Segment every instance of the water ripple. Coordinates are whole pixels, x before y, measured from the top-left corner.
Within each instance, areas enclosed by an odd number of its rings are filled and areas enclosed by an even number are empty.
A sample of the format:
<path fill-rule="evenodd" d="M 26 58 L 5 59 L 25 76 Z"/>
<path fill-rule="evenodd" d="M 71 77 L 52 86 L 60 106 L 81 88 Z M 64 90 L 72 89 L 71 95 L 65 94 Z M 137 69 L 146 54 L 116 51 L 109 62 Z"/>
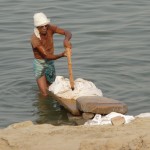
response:
<path fill-rule="evenodd" d="M 144 0 L 121 0 L 106 1 L 92 0 L 94 1 L 87 0 L 77 1 L 69 0 L 51 0 L 50 2 L 46 0 L 41 1 L 27 0 L 13 0 L 13 2 L 9 0 L 0 0 L 0 15 L 1 19 L 0 28 L 0 42 L 1 48 L 0 53 L 1 57 L 0 62 L 0 91 L 1 95 L 0 110 L 0 126 L 3 127 L 15 122 L 26 120 L 31 120 L 37 123 L 44 123 L 44 122 L 56 124 L 67 124 L 66 113 L 64 109 L 63 109 L 50 98 L 50 99 L 43 101 L 38 96 L 38 89 L 34 77 L 32 67 L 32 60 L 33 56 L 30 43 L 30 37 L 33 30 L 33 14 L 40 11 L 45 12 L 50 18 L 52 23 L 58 25 L 71 31 L 73 35 L 72 39 L 73 51 L 72 61 L 73 63 L 73 72 L 75 78 L 84 78 L 95 83 L 97 87 L 101 89 L 104 94 L 104 96 L 120 100 L 128 104 L 129 110 L 129 114 L 135 115 L 144 112 L 149 111 L 150 104 L 149 99 L 150 94 L 149 89 L 150 89 L 149 80 L 150 72 L 149 49 L 150 45 L 149 41 L 150 37 L 149 33 L 150 29 L 149 26 L 150 22 L 149 17 L 149 13 L 150 1 Z M 56 62 L 57 75 L 62 75 L 68 77 L 67 59 L 61 59 Z M 56 36 L 55 41 L 56 52 L 59 53 L 64 51 L 62 39 Z"/>

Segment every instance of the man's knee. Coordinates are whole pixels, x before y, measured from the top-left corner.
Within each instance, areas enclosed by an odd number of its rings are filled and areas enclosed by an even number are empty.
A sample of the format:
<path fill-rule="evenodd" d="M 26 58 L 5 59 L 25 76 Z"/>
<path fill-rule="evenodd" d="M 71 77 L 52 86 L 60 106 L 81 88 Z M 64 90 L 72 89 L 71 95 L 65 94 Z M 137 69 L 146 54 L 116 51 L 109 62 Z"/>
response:
<path fill-rule="evenodd" d="M 45 91 L 41 91 L 41 94 L 46 97 L 47 95 L 48 97 L 48 91 L 47 90 Z"/>
<path fill-rule="evenodd" d="M 48 89 L 45 76 L 43 76 L 37 80 L 37 82 L 40 92 L 42 95 L 43 96 L 48 96 Z"/>

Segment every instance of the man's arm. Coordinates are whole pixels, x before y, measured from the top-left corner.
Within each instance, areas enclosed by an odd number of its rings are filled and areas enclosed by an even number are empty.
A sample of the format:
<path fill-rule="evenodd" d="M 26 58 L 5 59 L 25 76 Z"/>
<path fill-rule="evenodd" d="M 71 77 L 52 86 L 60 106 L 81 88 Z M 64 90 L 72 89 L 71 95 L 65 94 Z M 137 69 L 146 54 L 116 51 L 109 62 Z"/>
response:
<path fill-rule="evenodd" d="M 58 59 L 62 57 L 66 57 L 66 51 L 65 51 L 62 53 L 55 55 L 51 54 L 46 52 L 43 46 L 38 46 L 37 48 L 39 52 L 40 52 L 44 59 L 49 59 L 54 60 Z"/>
<path fill-rule="evenodd" d="M 72 36 L 71 32 L 58 27 L 57 27 L 55 31 L 57 33 L 63 35 L 65 35 L 64 42 L 64 47 L 66 48 L 70 48 L 71 50 L 72 46 L 70 40 Z"/>

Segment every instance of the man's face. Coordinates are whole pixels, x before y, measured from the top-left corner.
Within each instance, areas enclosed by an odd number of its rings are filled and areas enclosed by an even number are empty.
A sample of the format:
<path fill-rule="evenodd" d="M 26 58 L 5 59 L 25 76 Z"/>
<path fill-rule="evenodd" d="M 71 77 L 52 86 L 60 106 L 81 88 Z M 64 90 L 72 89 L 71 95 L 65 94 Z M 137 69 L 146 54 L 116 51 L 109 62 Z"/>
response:
<path fill-rule="evenodd" d="M 49 25 L 43 25 L 45 26 L 40 26 L 36 27 L 38 28 L 40 34 L 46 35 L 47 33 L 47 32 Z"/>

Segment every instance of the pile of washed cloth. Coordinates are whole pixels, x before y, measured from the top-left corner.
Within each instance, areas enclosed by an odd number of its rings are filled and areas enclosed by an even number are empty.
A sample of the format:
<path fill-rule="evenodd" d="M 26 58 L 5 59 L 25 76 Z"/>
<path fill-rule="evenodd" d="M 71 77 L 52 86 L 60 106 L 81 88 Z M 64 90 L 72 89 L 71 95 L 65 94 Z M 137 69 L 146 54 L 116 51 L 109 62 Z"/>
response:
<path fill-rule="evenodd" d="M 119 117 L 119 116 L 124 118 L 125 120 L 125 124 L 129 123 L 136 118 L 150 118 L 150 113 L 143 113 L 136 116 L 128 115 L 124 115 L 119 113 L 113 112 L 112 112 L 108 114 L 104 116 L 103 116 L 99 114 L 96 114 L 93 119 L 87 121 L 87 123 L 86 121 L 84 125 L 112 125 L 111 119 L 115 117 Z"/>
<path fill-rule="evenodd" d="M 56 95 L 63 98 L 70 99 L 77 99 L 78 97 L 85 96 L 103 96 L 102 91 L 95 86 L 93 82 L 85 80 L 81 78 L 77 78 L 74 82 L 74 90 L 71 89 L 69 79 L 67 78 L 62 77 L 64 76 L 56 76 L 56 78 L 54 82 L 53 82 L 49 88 L 49 92 L 50 91 Z"/>

